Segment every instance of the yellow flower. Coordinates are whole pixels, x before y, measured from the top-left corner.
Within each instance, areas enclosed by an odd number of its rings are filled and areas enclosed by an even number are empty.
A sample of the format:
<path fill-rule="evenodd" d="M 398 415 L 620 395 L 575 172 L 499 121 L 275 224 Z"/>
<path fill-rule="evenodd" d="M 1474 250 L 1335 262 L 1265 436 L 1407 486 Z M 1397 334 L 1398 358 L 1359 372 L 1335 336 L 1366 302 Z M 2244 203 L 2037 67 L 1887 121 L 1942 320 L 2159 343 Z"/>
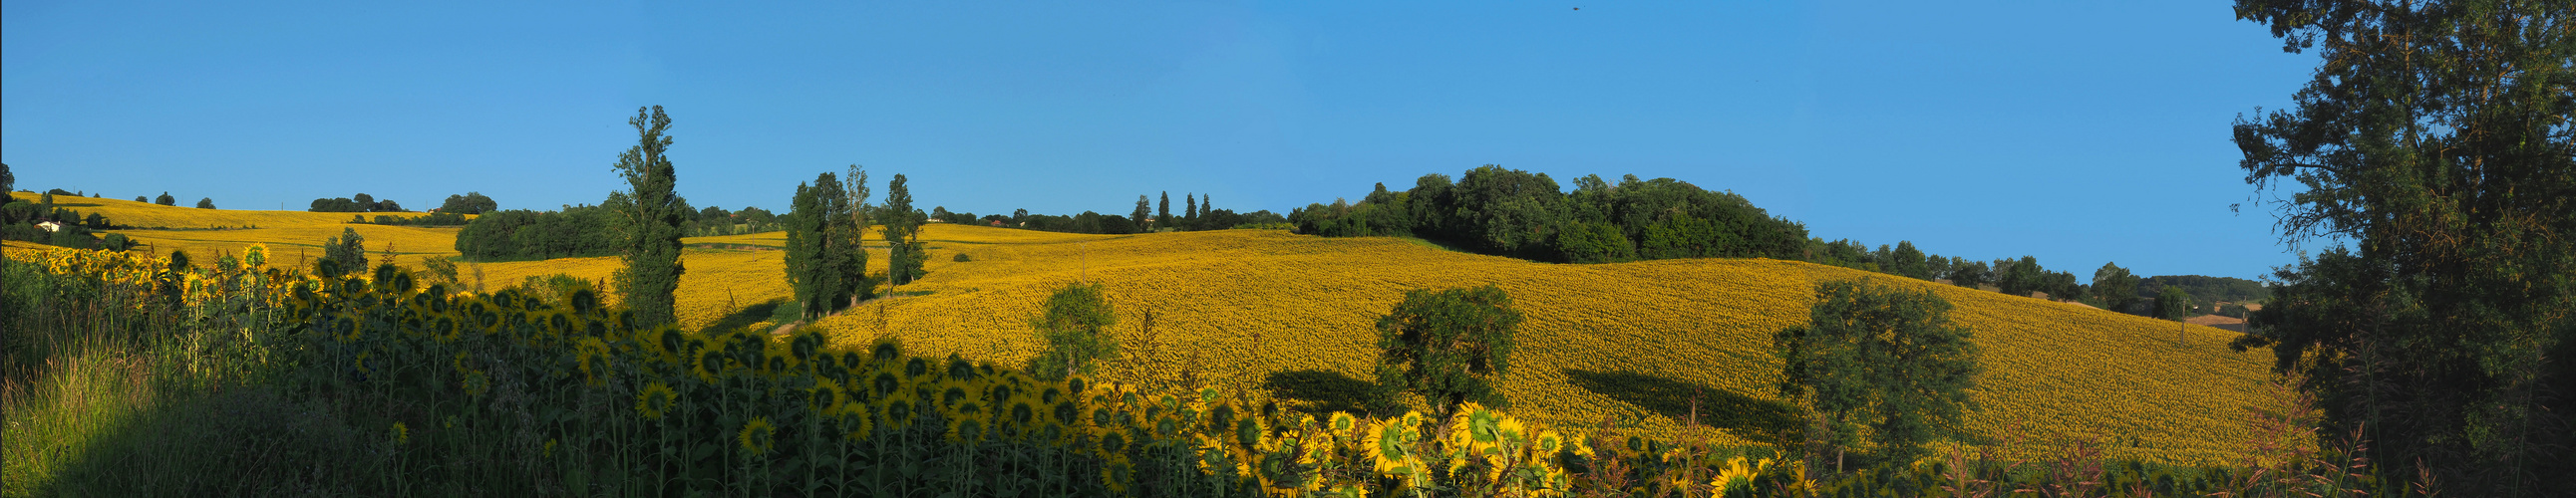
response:
<path fill-rule="evenodd" d="M 394 422 L 391 427 L 391 434 L 394 444 L 398 446 L 407 444 L 408 438 L 408 430 L 405 424 L 401 422 Z"/>
<path fill-rule="evenodd" d="M 663 382 L 656 381 L 649 384 L 639 393 L 637 408 L 639 414 L 648 419 L 658 420 L 667 414 L 676 404 L 676 392 Z"/>
<path fill-rule="evenodd" d="M 466 373 L 460 381 L 462 390 L 469 396 L 479 396 L 489 390 L 490 384 L 487 374 L 480 370 L 474 370 Z"/>
<path fill-rule="evenodd" d="M 841 405 L 839 419 L 845 432 L 845 437 L 851 441 L 863 441 L 871 437 L 874 427 L 874 414 L 867 404 L 856 402 L 849 402 Z"/>
<path fill-rule="evenodd" d="M 754 417 L 738 432 L 738 440 L 742 449 L 747 453 L 753 455 L 764 455 L 772 448 L 775 428 L 766 417 Z"/>

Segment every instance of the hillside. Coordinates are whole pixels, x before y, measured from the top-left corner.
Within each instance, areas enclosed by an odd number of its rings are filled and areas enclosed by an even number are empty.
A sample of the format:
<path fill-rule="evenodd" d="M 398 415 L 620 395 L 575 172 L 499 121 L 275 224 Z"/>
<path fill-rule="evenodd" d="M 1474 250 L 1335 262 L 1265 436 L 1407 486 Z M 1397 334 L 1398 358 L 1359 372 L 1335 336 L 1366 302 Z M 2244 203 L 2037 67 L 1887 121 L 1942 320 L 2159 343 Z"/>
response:
<path fill-rule="evenodd" d="M 1989 369 L 1972 428 L 1990 434 L 2102 436 L 2111 456 L 2212 463 L 2244 448 L 2247 409 L 2264 399 L 2268 352 L 2231 353 L 2224 345 L 2237 333 L 1808 263 L 1758 259 L 1684 259 L 1598 265 L 1559 265 L 1447 251 L 1393 238 L 1320 238 L 1264 229 L 1105 236 L 937 224 L 925 227 L 932 254 L 924 280 L 901 289 L 908 297 L 881 300 L 821 322 L 845 345 L 892 334 L 913 351 L 1017 364 L 1037 352 L 1026 322 L 1052 287 L 1085 278 L 1107 285 L 1139 376 L 1168 380 L 1189 366 L 1202 378 L 1243 387 L 1271 384 L 1340 387 L 1371 377 L 1375 320 L 1411 289 L 1497 284 L 1509 292 L 1527 316 L 1511 374 L 1502 385 L 1516 412 L 1549 423 L 1590 425 L 1611 417 L 1638 417 L 1647 428 L 1670 430 L 1700 392 L 1699 413 L 1737 442 L 1790 422 L 1770 392 L 1778 363 L 1768 353 L 1771 332 L 1804 319 L 1813 281 L 1867 277 L 1937 293 L 1958 306 L 1952 316 L 1973 328 Z M 686 327 L 753 325 L 769 316 L 758 304 L 787 297 L 781 250 L 689 249 L 678 310 Z M 337 221 L 289 227 L 276 216 L 256 230 L 117 231 L 163 247 L 215 248 L 235 243 L 313 244 L 339 230 Z M 527 276 L 560 273 L 604 281 L 617 265 L 615 258 L 570 259 L 467 265 L 469 286 L 478 267 L 487 286 L 495 289 Z M 383 232 L 404 251 L 450 251 L 436 239 L 454 231 Z M 780 233 L 685 239 L 690 244 L 775 246 Z M 120 223 L 136 213 L 190 208 L 102 205 Z M 1142 327 L 1148 309 L 1155 315 L 1151 341 Z"/>

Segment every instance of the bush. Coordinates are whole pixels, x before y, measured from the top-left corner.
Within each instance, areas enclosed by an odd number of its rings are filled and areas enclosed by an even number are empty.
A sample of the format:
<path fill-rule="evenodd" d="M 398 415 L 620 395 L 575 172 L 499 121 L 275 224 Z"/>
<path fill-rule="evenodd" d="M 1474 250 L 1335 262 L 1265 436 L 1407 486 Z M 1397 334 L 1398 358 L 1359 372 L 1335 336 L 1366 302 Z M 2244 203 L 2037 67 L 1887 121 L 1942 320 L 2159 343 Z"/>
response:
<path fill-rule="evenodd" d="M 1443 408 L 1470 401 L 1497 407 L 1508 406 L 1496 386 L 1509 369 L 1509 359 L 1522 316 L 1506 292 L 1490 284 L 1483 287 L 1408 291 L 1403 300 L 1377 322 L 1379 355 L 1376 368 L 1379 410 L 1392 412 L 1399 392 L 1419 394 L 1428 404 Z"/>
<path fill-rule="evenodd" d="M 957 262 L 969 262 L 973 260 L 967 253 L 959 253 L 952 256 L 952 261 Z"/>
<path fill-rule="evenodd" d="M 201 198 L 201 200 L 196 203 L 195 207 L 201 209 L 216 209 L 216 205 L 212 202 L 210 197 L 208 198 Z"/>

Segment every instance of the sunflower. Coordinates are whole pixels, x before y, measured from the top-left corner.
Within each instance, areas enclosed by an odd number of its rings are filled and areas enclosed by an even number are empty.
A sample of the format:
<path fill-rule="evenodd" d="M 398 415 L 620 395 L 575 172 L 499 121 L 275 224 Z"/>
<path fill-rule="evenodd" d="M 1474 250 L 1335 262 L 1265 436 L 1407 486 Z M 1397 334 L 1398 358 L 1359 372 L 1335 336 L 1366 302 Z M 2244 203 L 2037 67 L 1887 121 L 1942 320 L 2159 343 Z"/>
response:
<path fill-rule="evenodd" d="M 816 385 L 806 391 L 809 408 L 819 415 L 829 415 L 837 411 L 840 405 L 848 400 L 838 383 L 828 378 L 815 378 Z"/>
<path fill-rule="evenodd" d="M 1132 463 L 1122 455 L 1110 458 L 1103 464 L 1100 474 L 1103 486 L 1115 494 L 1123 494 L 1135 477 L 1135 471 Z"/>
<path fill-rule="evenodd" d="M 1375 424 L 1366 436 L 1365 445 L 1375 471 L 1388 476 L 1394 476 L 1401 472 L 1406 472 L 1411 459 L 1411 450 L 1410 446 L 1412 431 L 1401 419 L 1389 419 Z"/>
<path fill-rule="evenodd" d="M 473 370 L 465 373 L 460 380 L 461 388 L 469 397 L 477 397 L 489 391 L 490 382 L 487 374 L 480 370 Z"/>
<path fill-rule="evenodd" d="M 847 439 L 854 442 L 867 440 L 872 434 L 874 427 L 874 418 L 875 414 L 867 404 L 856 402 L 849 402 L 841 405 L 839 412 L 839 421 Z"/>
<path fill-rule="evenodd" d="M 392 424 L 390 432 L 393 443 L 398 446 L 406 444 L 408 440 L 408 430 L 406 425 L 402 422 L 397 421 Z"/>
<path fill-rule="evenodd" d="M 766 417 L 752 417 L 738 433 L 738 441 L 742 450 L 748 454 L 756 456 L 766 454 L 772 447 L 773 439 L 775 435 L 775 428 Z"/>
<path fill-rule="evenodd" d="M 949 418 L 944 436 L 951 442 L 967 445 L 973 445 L 984 441 L 988 432 L 986 424 L 982 417 L 970 417 L 963 416 Z M 978 408 L 974 403 L 968 402 L 968 406 Z"/>
<path fill-rule="evenodd" d="M 1336 440 L 1347 440 L 1357 435 L 1360 429 L 1360 422 L 1357 417 L 1347 412 L 1335 412 L 1327 420 L 1327 427 Z"/>
<path fill-rule="evenodd" d="M 909 427 L 918 415 L 918 409 L 911 397 L 900 394 L 884 398 L 871 407 L 877 411 L 878 416 L 888 428 L 898 430 Z"/>
<path fill-rule="evenodd" d="M 656 381 L 649 384 L 639 393 L 637 407 L 638 413 L 647 419 L 659 420 L 675 407 L 677 399 L 677 393 L 663 382 Z"/>
<path fill-rule="evenodd" d="M 600 385 L 604 376 L 608 373 L 609 350 L 605 343 L 595 337 L 582 337 L 575 347 L 578 367 L 587 384 Z"/>

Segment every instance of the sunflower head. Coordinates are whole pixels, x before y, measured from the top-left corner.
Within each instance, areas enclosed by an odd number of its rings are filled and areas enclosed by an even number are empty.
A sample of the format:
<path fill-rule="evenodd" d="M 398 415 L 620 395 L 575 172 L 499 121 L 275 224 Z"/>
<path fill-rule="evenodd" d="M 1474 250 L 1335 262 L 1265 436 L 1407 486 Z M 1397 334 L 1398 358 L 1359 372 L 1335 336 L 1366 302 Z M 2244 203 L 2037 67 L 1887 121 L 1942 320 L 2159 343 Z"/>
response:
<path fill-rule="evenodd" d="M 677 398 L 676 392 L 663 382 L 656 381 L 649 384 L 639 392 L 637 410 L 640 415 L 647 419 L 658 420 L 667 414 L 676 406 Z"/>
<path fill-rule="evenodd" d="M 870 437 L 874 428 L 874 412 L 867 404 L 853 402 L 844 404 L 839 411 L 839 420 L 846 437 L 849 441 L 864 441 Z"/>
<path fill-rule="evenodd" d="M 765 454 L 772 449 L 775 435 L 775 428 L 766 417 L 752 417 L 740 430 L 737 437 L 741 449 L 747 454 L 756 456 Z"/>
<path fill-rule="evenodd" d="M 879 417 L 889 429 L 902 429 L 910 426 L 918 415 L 916 406 L 909 396 L 891 396 L 880 401 L 872 407 L 878 411 Z"/>
<path fill-rule="evenodd" d="M 408 443 L 408 427 L 402 422 L 396 421 L 391 425 L 390 434 L 393 442 L 397 447 Z"/>

